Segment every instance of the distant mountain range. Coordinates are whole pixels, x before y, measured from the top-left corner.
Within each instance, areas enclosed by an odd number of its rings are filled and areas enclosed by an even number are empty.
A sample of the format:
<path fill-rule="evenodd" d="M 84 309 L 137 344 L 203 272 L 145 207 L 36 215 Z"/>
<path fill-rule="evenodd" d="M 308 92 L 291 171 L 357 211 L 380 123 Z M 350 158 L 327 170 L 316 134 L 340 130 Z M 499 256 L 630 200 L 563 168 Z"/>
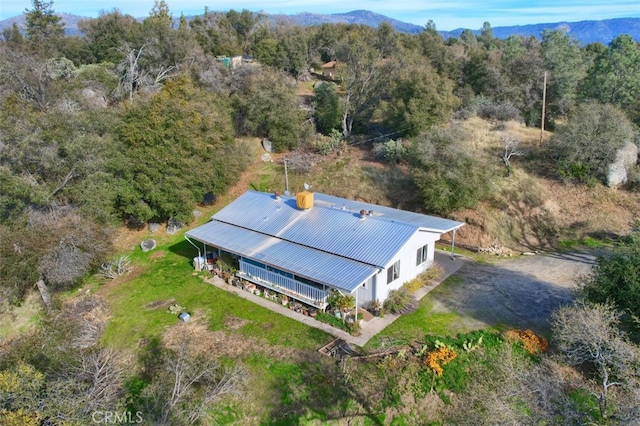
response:
<path fill-rule="evenodd" d="M 494 37 L 505 39 L 511 35 L 534 36 L 539 38 L 544 29 L 565 29 L 570 35 L 583 44 L 598 42 L 607 45 L 620 34 L 630 34 L 636 41 L 640 41 L 640 18 L 620 18 L 596 21 L 546 23 L 516 26 L 493 27 Z M 302 13 L 291 15 L 270 15 L 271 19 L 285 21 L 304 26 L 320 25 L 324 23 L 339 23 L 365 25 L 376 27 L 384 22 L 388 22 L 396 31 L 415 34 L 420 33 L 425 27 L 396 20 L 380 14 L 365 10 L 358 10 L 347 13 L 329 14 Z M 59 14 L 64 19 L 67 35 L 82 35 L 77 26 L 79 20 L 91 18 L 67 14 Z M 11 26 L 14 22 L 21 26 L 25 23 L 25 14 L 0 21 L 0 31 Z M 465 28 L 460 28 L 452 31 L 439 31 L 443 38 L 458 38 Z M 477 35 L 481 29 L 470 29 Z"/>

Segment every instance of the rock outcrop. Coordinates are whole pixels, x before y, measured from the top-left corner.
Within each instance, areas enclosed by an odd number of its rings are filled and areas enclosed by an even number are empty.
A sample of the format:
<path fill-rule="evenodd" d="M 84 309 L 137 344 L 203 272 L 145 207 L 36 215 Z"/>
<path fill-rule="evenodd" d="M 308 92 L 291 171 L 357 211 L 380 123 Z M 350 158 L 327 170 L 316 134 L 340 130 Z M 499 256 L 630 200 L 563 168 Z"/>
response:
<path fill-rule="evenodd" d="M 628 173 L 638 160 L 638 146 L 631 142 L 627 142 L 624 146 L 617 151 L 614 162 L 608 166 L 607 177 L 607 186 L 612 187 L 621 185 L 627 182 L 628 178 Z"/>

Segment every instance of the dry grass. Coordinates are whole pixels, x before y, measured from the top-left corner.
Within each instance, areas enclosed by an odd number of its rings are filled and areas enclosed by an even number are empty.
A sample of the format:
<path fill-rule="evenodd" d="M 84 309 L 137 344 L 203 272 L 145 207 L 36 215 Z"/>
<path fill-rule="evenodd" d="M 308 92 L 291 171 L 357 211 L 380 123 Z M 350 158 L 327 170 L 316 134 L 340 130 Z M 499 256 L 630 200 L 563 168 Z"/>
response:
<path fill-rule="evenodd" d="M 28 333 L 35 329 L 40 319 L 44 313 L 43 304 L 39 293 L 35 291 L 29 292 L 24 301 L 20 306 L 13 307 L 9 307 L 7 312 L 3 312 L 0 316 L 0 341 L 9 341 L 23 334 Z"/>
<path fill-rule="evenodd" d="M 494 183 L 493 197 L 490 201 L 481 203 L 476 209 L 454 212 L 454 217 L 467 223 L 457 235 L 457 242 L 466 246 L 484 247 L 496 243 L 521 251 L 554 247 L 561 241 L 577 241 L 592 237 L 601 239 L 627 234 L 640 211 L 640 194 L 618 189 L 614 189 L 599 185 L 593 187 L 561 183 L 555 176 L 553 162 L 540 146 L 540 130 L 526 127 L 514 122 L 493 124 L 477 118 L 473 118 L 463 123 L 470 137 L 469 146 L 481 158 L 496 167 L 502 167 L 500 153 L 503 148 L 501 138 L 505 136 L 518 140 L 526 155 L 512 161 L 513 173 L 511 177 L 499 177 Z M 545 132 L 543 144 L 548 141 L 551 133 Z"/>
<path fill-rule="evenodd" d="M 554 176 L 553 163 L 540 147 L 540 129 L 526 127 L 516 122 L 492 123 L 476 117 L 456 124 L 463 126 L 467 134 L 469 151 L 497 173 L 492 200 L 482 203 L 475 209 L 455 212 L 450 216 L 467 223 L 456 235 L 458 244 L 469 247 L 484 247 L 497 243 L 519 251 L 527 251 L 537 248 L 547 248 L 562 240 L 579 240 L 588 236 L 603 237 L 627 234 L 640 209 L 640 195 L 597 185 L 593 188 L 561 183 Z M 303 183 L 310 183 L 315 191 L 376 204 L 417 211 L 422 210 L 417 189 L 413 184 L 409 170 L 403 166 L 390 166 L 375 160 L 366 145 L 348 146 L 339 152 L 315 158 L 307 173 L 289 172 L 289 188 L 292 195 L 303 189 Z M 262 161 L 261 156 L 264 152 L 259 138 L 244 138 L 240 142 L 252 155 L 254 160 L 229 192 L 219 197 L 215 205 L 197 208 L 203 213 L 187 226 L 191 228 L 207 221 L 212 214 L 247 190 L 253 188 L 266 191 L 285 191 L 283 159 L 286 154 L 270 154 L 271 162 Z M 115 241 L 119 251 L 131 251 L 145 238 L 155 238 L 161 246 L 168 237 L 163 224 L 159 231 L 152 234 L 146 229 L 135 231 L 124 229 Z M 512 159 L 513 175 L 507 178 L 501 175 L 505 169 L 502 162 L 503 136 L 520 141 L 519 146 L 528 154 Z M 312 89 L 303 83 L 299 88 L 306 93 Z M 545 131 L 543 144 L 548 140 L 551 134 Z"/>

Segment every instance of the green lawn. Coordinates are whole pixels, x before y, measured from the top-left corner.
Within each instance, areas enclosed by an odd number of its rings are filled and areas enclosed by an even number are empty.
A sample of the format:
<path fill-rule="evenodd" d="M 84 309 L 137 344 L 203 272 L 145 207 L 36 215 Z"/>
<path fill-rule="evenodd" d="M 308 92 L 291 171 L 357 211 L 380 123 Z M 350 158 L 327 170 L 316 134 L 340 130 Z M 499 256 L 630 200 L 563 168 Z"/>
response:
<path fill-rule="evenodd" d="M 270 344 L 303 349 L 315 349 L 328 342 L 331 338 L 328 334 L 278 314 L 218 288 L 205 283 L 202 278 L 204 273 L 195 275 L 190 260 L 197 254 L 194 249 L 186 240 L 177 239 L 172 244 L 161 246 L 150 252 L 144 254 L 138 249 L 132 255 L 132 263 L 138 270 L 130 280 L 117 285 L 107 287 L 104 292 L 112 311 L 112 316 L 103 336 L 103 343 L 121 348 L 135 347 L 141 338 L 160 335 L 166 327 L 176 324 L 178 318 L 168 312 L 166 305 L 158 308 L 152 308 L 148 305 L 172 299 L 191 313 L 197 312 L 206 317 L 212 330 L 224 329 L 224 320 L 229 314 L 241 319 L 251 320 L 234 332 L 264 339 Z"/>
<path fill-rule="evenodd" d="M 419 341 L 423 341 L 425 335 L 450 336 L 471 331 L 464 324 L 459 315 L 454 312 L 433 312 L 434 299 L 439 293 L 444 292 L 452 286 L 462 285 L 463 281 L 460 277 L 453 275 L 448 278 L 437 287 L 421 299 L 417 310 L 409 314 L 403 315 L 397 319 L 369 342 L 365 347 L 375 347 L 380 339 L 391 338 L 399 339 L 406 342 Z"/>
<path fill-rule="evenodd" d="M 128 253 L 134 270 L 122 282 L 98 284 L 96 280 L 86 282 L 106 298 L 111 310 L 111 317 L 102 338 L 103 344 L 136 353 L 141 342 L 152 337 L 160 336 L 170 327 L 179 323 L 179 319 L 166 308 L 170 299 L 182 306 L 195 317 L 206 319 L 209 329 L 252 339 L 260 344 L 240 355 L 238 359 L 227 359 L 231 363 L 240 362 L 250 373 L 250 382 L 245 393 L 251 400 L 224 399 L 213 407 L 212 415 L 219 424 L 251 424 L 274 425 L 299 424 L 324 424 L 343 417 L 347 413 L 359 412 L 361 404 L 372 404 L 361 393 L 358 381 L 345 383 L 338 364 L 334 360 L 317 353 L 317 349 L 333 339 L 331 335 L 278 314 L 219 288 L 205 283 L 203 279 L 208 274 L 194 272 L 191 261 L 197 254 L 196 249 L 181 236 L 158 236 L 159 245 L 155 250 L 145 253 L 137 247 Z M 426 335 L 446 336 L 466 332 L 455 313 L 434 312 L 432 297 L 452 286 L 461 285 L 461 279 L 453 276 L 423 298 L 417 311 L 399 318 L 379 335 L 408 341 L 424 341 Z M 376 424 L 385 416 L 386 404 L 381 402 L 368 412 L 359 414 Z M 372 368 L 373 381 L 385 380 L 386 375 L 374 364 L 367 367 L 363 364 L 362 368 Z M 230 316 L 241 320 L 238 328 L 227 326 Z M 207 210 L 197 222 L 203 222 L 211 215 Z M 366 348 L 376 346 L 374 338 Z"/>

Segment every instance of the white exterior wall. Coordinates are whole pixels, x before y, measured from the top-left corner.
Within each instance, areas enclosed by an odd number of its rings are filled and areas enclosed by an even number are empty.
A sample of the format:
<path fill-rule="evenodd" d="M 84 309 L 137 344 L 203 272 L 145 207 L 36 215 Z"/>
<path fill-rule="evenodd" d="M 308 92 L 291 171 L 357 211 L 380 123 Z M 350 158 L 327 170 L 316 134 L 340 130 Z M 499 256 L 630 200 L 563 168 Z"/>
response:
<path fill-rule="evenodd" d="M 375 295 L 375 275 L 369 279 L 361 286 L 356 290 L 357 294 L 357 300 L 358 306 L 362 306 L 367 307 L 371 301 L 375 300 L 374 293 Z"/>
<path fill-rule="evenodd" d="M 433 263 L 434 258 L 435 242 L 440 239 L 440 234 L 431 232 L 425 232 L 417 231 L 402 248 L 388 265 L 381 272 L 374 276 L 375 282 L 374 288 L 375 292 L 375 297 L 382 302 L 386 299 L 390 291 L 398 289 L 405 283 L 411 280 L 430 267 Z M 387 283 L 387 269 L 394 264 L 400 259 L 400 277 L 388 284 Z M 416 256 L 418 248 L 423 247 L 424 245 L 428 246 L 427 260 L 420 265 L 416 265 Z"/>

